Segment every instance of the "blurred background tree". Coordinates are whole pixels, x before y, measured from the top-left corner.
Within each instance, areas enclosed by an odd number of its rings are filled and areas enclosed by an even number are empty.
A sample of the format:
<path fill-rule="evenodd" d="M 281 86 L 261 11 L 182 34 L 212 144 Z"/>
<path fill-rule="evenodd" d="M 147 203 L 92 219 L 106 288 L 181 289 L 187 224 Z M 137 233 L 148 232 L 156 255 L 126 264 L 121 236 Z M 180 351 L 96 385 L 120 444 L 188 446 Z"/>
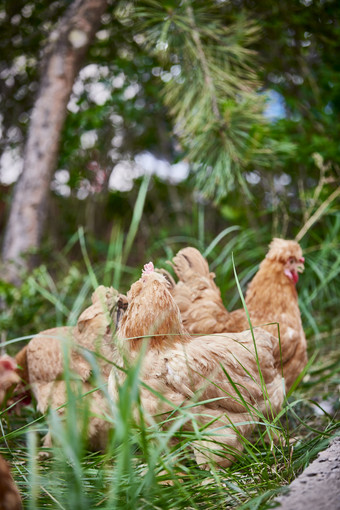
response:
<path fill-rule="evenodd" d="M 160 69 L 165 83 L 163 94 L 164 102 L 173 118 L 173 127 L 198 177 L 199 186 L 208 196 L 220 198 L 235 186 L 235 180 L 245 188 L 242 172 L 249 162 L 266 166 L 278 150 L 287 150 L 280 143 L 274 147 L 262 115 L 264 103 L 258 92 L 259 83 L 253 67 L 254 55 L 248 47 L 256 38 L 257 26 L 242 16 L 226 25 L 221 18 L 223 11 L 214 4 L 195 3 L 195 10 L 190 2 L 177 3 L 146 2 L 117 4 L 113 19 L 130 31 L 127 38 L 147 54 L 154 55 L 162 65 Z M 98 26 L 107 2 L 102 0 L 75 0 L 66 11 L 51 34 L 44 52 L 37 97 L 32 113 L 23 159 L 23 169 L 16 187 L 6 229 L 3 250 L 4 261 L 20 262 L 22 254 L 39 247 L 46 213 L 47 191 L 56 163 L 60 137 L 74 80 Z M 102 185 L 106 177 L 99 178 L 98 162 L 92 161 L 91 165 Z M 130 84 L 130 95 L 136 95 L 139 82 Z M 105 66 L 107 79 L 112 79 L 113 72 Z M 129 49 L 120 45 L 115 56 Z M 103 38 L 110 41 L 109 31 Z M 98 134 L 92 129 L 92 138 Z"/>
<path fill-rule="evenodd" d="M 78 459 L 80 441 L 74 441 L 74 424 L 70 422 L 70 446 L 77 454 L 69 461 L 44 464 L 43 471 L 36 462 L 35 434 L 45 427 L 31 407 L 13 422 L 30 422 L 26 448 L 25 426 L 6 436 L 2 452 L 19 471 L 29 507 L 71 507 L 75 499 L 111 508 L 117 494 L 124 509 L 131 493 L 143 498 L 143 506 L 155 503 L 176 507 L 179 492 L 185 508 L 189 504 L 232 505 L 262 508 L 280 484 L 288 484 L 338 429 L 340 270 L 340 148 L 338 143 L 340 118 L 340 3 L 336 0 L 292 0 L 286 3 L 269 0 L 107 0 L 0 1 L 0 232 L 2 241 L 15 203 L 15 187 L 25 163 L 30 130 L 53 50 L 61 50 L 61 68 L 82 34 L 69 37 L 75 27 L 73 19 L 85 6 L 106 6 L 105 12 L 97 11 L 90 35 L 71 70 L 60 106 L 51 98 L 51 108 L 61 107 L 59 125 L 50 141 L 42 128 L 37 143 L 47 151 L 46 191 L 40 202 L 42 214 L 34 215 L 39 234 L 29 246 L 15 284 L 9 282 L 8 250 L 3 242 L 3 269 L 0 279 L 0 346 L 13 354 L 33 335 L 54 326 L 73 325 L 82 310 L 89 306 L 91 292 L 99 283 L 125 292 L 140 275 L 141 266 L 150 259 L 160 268 L 183 246 L 191 245 L 200 249 L 208 261 L 228 311 L 242 306 L 235 282 L 232 254 L 243 291 L 256 271 L 273 236 L 300 239 L 307 266 L 298 283 L 299 302 L 311 365 L 296 391 L 288 425 L 283 457 L 276 445 L 265 450 L 256 443 L 256 455 L 244 455 L 245 464 L 236 464 L 233 478 L 211 478 L 211 485 L 199 483 L 202 478 L 190 468 L 188 485 L 180 468 L 179 485 L 155 493 L 138 467 L 142 458 L 129 439 L 122 452 L 142 485 L 127 485 L 111 464 L 120 464 L 110 455 L 109 463 L 91 455 L 85 470 L 78 469 L 84 458 Z M 30 174 L 18 206 L 23 210 L 31 187 Z M 30 225 L 21 229 L 23 237 Z M 33 261 L 35 269 L 25 269 Z"/>
<path fill-rule="evenodd" d="M 7 273 L 14 281 L 18 279 L 18 266 L 26 264 L 22 257 L 31 249 L 38 248 L 44 226 L 51 178 L 55 169 L 58 155 L 60 137 L 67 111 L 67 106 L 76 76 L 89 46 L 92 42 L 106 7 L 106 0 L 74 0 L 50 35 L 48 44 L 45 48 L 38 92 L 31 117 L 23 158 L 23 168 L 14 192 L 3 245 L 3 257 L 8 266 Z M 10 264 L 11 260 L 17 264 L 13 268 Z"/>

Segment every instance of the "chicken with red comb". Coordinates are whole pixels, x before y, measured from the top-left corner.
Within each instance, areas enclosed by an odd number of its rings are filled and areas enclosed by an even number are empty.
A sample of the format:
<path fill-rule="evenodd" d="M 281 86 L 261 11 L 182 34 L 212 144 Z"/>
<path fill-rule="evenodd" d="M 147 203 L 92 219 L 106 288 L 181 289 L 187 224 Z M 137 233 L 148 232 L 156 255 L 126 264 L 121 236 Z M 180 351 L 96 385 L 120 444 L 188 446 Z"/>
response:
<path fill-rule="evenodd" d="M 253 326 L 261 326 L 277 338 L 275 353 L 276 364 L 278 369 L 282 369 L 286 387 L 288 391 L 307 363 L 307 346 L 300 315 L 296 285 L 299 279 L 299 273 L 303 272 L 305 260 L 300 246 L 296 241 L 274 238 L 271 243 L 267 254 L 249 285 L 245 296 L 245 300 L 251 320 Z M 224 307 L 220 292 L 214 281 L 214 273 L 209 272 L 209 267 L 205 259 L 197 249 L 190 247 L 181 250 L 173 259 L 174 269 L 179 279 L 177 284 L 172 284 L 171 291 L 180 309 L 184 325 L 191 334 L 206 334 L 242 331 L 249 328 L 247 316 L 243 308 L 230 312 Z M 279 323 L 280 339 L 279 343 L 278 327 Z"/>
<path fill-rule="evenodd" d="M 166 417 L 180 414 L 186 408 L 187 419 L 182 428 L 186 430 L 195 430 L 196 425 L 208 431 L 212 438 L 197 439 L 193 443 L 194 455 L 200 467 L 206 468 L 213 462 L 227 467 L 244 448 L 240 435 L 248 437 L 258 420 L 253 408 L 269 416 L 281 410 L 284 392 L 281 377 L 275 367 L 274 351 L 275 337 L 260 329 L 254 331 L 254 340 L 251 331 L 221 335 L 191 337 L 184 328 L 178 307 L 169 290 L 169 284 L 164 276 L 156 272 L 149 264 L 141 278 L 132 285 L 127 295 L 128 306 L 118 328 L 116 348 L 108 384 L 109 393 L 115 402 L 119 397 L 119 387 L 124 384 L 126 373 L 142 357 L 140 375 L 140 396 L 146 419 L 152 417 L 166 427 Z M 259 365 L 256 358 L 256 349 L 259 356 Z"/>

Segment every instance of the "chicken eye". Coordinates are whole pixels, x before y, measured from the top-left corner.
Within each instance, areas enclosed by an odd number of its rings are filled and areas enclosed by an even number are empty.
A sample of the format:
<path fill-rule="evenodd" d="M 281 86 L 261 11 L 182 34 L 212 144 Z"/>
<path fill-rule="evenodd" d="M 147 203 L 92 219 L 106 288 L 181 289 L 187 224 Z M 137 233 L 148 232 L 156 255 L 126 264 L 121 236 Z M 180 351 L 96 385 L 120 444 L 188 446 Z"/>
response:
<path fill-rule="evenodd" d="M 288 262 L 291 264 L 294 264 L 296 261 L 295 257 L 290 257 L 292 258 L 289 258 Z"/>

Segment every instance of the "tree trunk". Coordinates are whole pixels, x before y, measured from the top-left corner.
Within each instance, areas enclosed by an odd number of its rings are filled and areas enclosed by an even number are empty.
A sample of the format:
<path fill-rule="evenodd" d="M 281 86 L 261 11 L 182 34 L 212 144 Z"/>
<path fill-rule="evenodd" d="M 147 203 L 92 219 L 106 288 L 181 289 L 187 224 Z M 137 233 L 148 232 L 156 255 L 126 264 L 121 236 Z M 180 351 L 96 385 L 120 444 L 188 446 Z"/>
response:
<path fill-rule="evenodd" d="M 101 16 L 107 7 L 107 0 L 75 0 L 70 6 L 61 20 L 56 30 L 51 34 L 49 43 L 44 54 L 39 91 L 32 113 L 29 131 L 25 149 L 23 171 L 16 185 L 5 233 L 2 256 L 6 266 L 7 279 L 20 282 L 19 273 L 22 267 L 30 267 L 33 261 L 31 254 L 39 247 L 45 221 L 50 183 L 56 166 L 61 132 L 67 112 L 67 106 L 74 82 L 89 47 L 100 24 Z"/>

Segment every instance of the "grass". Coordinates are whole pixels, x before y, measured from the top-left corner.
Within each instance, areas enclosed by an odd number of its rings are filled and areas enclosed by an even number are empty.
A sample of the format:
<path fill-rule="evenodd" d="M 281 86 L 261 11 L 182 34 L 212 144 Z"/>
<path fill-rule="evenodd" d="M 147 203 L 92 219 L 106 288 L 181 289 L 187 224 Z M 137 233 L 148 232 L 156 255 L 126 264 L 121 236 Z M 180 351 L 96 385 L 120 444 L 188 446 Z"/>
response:
<path fill-rule="evenodd" d="M 147 424 L 140 406 L 138 390 L 138 369 L 130 369 L 114 411 L 104 418 L 112 423 L 112 432 L 105 452 L 88 452 L 86 440 L 89 411 L 82 396 L 70 383 L 68 387 L 68 399 L 63 420 L 54 410 L 41 417 L 34 405 L 25 407 L 19 417 L 5 408 L 0 412 L 1 433 L 0 452 L 11 463 L 13 475 L 23 497 L 25 509 L 38 509 L 210 509 L 233 508 L 251 510 L 269 508 L 274 497 L 284 489 L 330 441 L 333 436 L 340 433 L 339 413 L 340 405 L 336 397 L 340 382 L 338 370 L 340 354 L 337 344 L 340 329 L 338 309 L 339 291 L 337 281 L 340 270 L 339 247 L 335 240 L 340 238 L 340 215 L 329 216 L 326 238 L 321 239 L 313 232 L 303 246 L 306 257 L 306 268 L 299 294 L 303 322 L 307 334 L 311 363 L 303 379 L 287 400 L 279 419 L 271 423 L 260 413 L 255 413 L 254 419 L 258 424 L 251 440 L 243 439 L 244 452 L 231 467 L 204 471 L 198 468 L 192 453 L 192 443 L 197 440 L 218 441 L 218 436 L 198 426 L 191 431 L 183 431 L 181 427 L 186 420 L 191 420 L 191 408 L 182 410 L 177 420 L 169 419 L 164 431 L 155 424 Z M 44 267 L 28 277 L 19 296 L 10 288 L 10 309 L 14 313 L 19 302 L 39 323 L 31 322 L 31 332 L 47 328 L 53 315 L 54 325 L 74 324 L 80 312 L 88 303 L 88 295 L 99 281 L 124 289 L 138 277 L 139 269 L 129 267 L 126 262 L 140 221 L 148 182 L 142 184 L 126 243 L 118 227 L 113 232 L 106 263 L 100 266 L 92 265 L 86 247 L 84 232 L 80 230 L 78 235 L 87 270 L 86 276 L 73 265 L 67 274 L 56 283 Z M 253 275 L 269 241 L 267 234 L 228 228 L 203 248 L 204 238 L 202 234 L 196 245 L 204 249 L 211 267 L 217 274 L 217 279 L 229 309 L 240 306 L 237 286 L 232 276 L 235 266 L 231 256 L 234 252 L 240 288 L 244 288 Z M 163 265 L 187 240 L 181 238 L 158 245 L 156 258 L 144 253 L 144 262 L 152 258 L 157 265 Z M 42 438 L 49 428 L 54 439 L 51 458 L 42 460 L 38 456 Z M 265 438 L 265 430 L 274 431 L 281 439 L 277 444 Z M 36 319 L 36 310 L 48 302 L 50 312 Z M 12 350 L 16 342 L 22 343 L 24 339 L 9 337 L 8 344 Z M 140 419 L 137 425 L 131 409 L 137 409 Z M 94 385 L 102 386 L 100 378 L 94 375 Z M 13 315 L 4 318 L 13 325 Z M 178 440 L 175 445 L 168 440 L 173 436 Z M 91 360 L 95 368 L 97 362 L 94 356 Z"/>
<path fill-rule="evenodd" d="M 266 444 L 262 430 L 257 430 L 252 441 L 245 440 L 245 451 L 230 468 L 203 471 L 198 468 L 193 458 L 190 446 L 197 439 L 212 439 L 209 432 L 203 430 L 181 433 L 179 424 L 189 418 L 185 409 L 179 420 L 169 423 L 170 430 L 161 431 L 153 425 L 147 426 L 143 420 L 136 426 L 131 411 L 136 405 L 142 417 L 143 413 L 139 406 L 137 386 L 138 370 L 131 370 L 123 386 L 114 414 L 114 429 L 105 453 L 89 453 L 86 448 L 86 427 L 80 426 L 86 423 L 88 414 L 77 394 L 71 391 L 64 421 L 53 410 L 41 419 L 34 408 L 27 408 L 19 418 L 3 412 L 1 417 L 4 433 L 4 446 L 0 448 L 0 453 L 10 460 L 14 476 L 23 495 L 26 508 L 103 509 L 144 508 L 177 509 L 186 508 L 265 508 L 266 503 L 297 475 L 319 451 L 325 448 L 333 435 L 339 432 L 339 425 L 332 416 L 326 413 L 314 415 L 311 399 L 300 397 L 288 402 L 280 420 L 274 424 L 285 440 L 279 444 Z M 54 438 L 53 457 L 47 460 L 38 460 L 39 444 L 42 436 L 47 430 L 48 425 Z M 262 415 L 255 418 L 267 427 L 272 427 Z M 174 446 L 169 446 L 169 438 L 176 436 L 180 441 Z M 310 377 L 320 377 L 320 370 L 314 369 Z"/>

